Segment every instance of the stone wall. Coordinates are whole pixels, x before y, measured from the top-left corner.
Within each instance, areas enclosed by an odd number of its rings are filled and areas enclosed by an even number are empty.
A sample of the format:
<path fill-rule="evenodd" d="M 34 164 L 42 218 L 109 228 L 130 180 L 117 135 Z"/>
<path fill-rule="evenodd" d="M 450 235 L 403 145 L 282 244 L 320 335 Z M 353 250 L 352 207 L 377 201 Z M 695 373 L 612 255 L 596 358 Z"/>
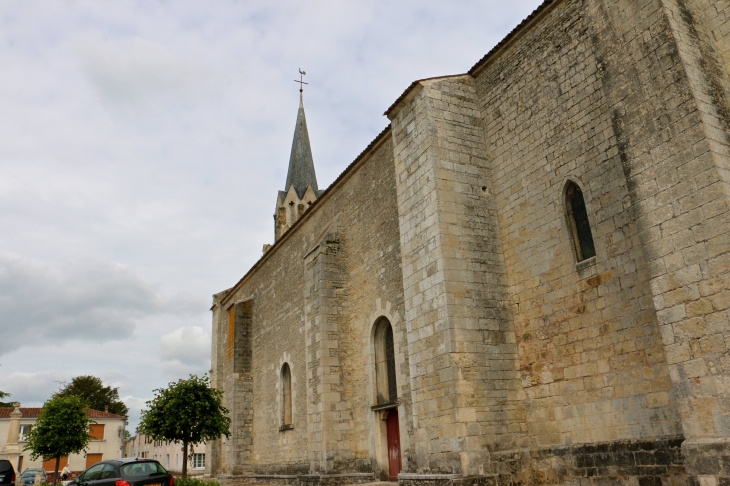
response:
<path fill-rule="evenodd" d="M 239 444 L 228 462 L 210 470 L 212 474 L 294 475 L 352 473 L 378 474 L 383 466 L 378 460 L 384 442 L 377 434 L 376 414 L 369 408 L 376 403 L 372 373 L 372 327 L 379 317 L 386 316 L 394 327 L 397 356 L 403 453 L 407 464 L 413 426 L 409 421 L 410 407 L 406 334 L 402 326 L 403 309 L 401 263 L 391 143 L 384 134 L 369 153 L 362 156 L 335 192 L 323 194 L 292 230 L 286 233 L 241 283 L 219 300 L 215 308 L 226 309 L 232 302 L 251 301 L 253 365 L 251 400 L 255 403 L 252 428 L 250 433 L 234 404 L 234 437 L 227 442 Z M 281 403 L 280 370 L 285 361 L 292 370 L 293 406 L 293 426 L 281 431 Z M 218 365 L 216 383 L 229 392 L 234 371 Z M 214 342 L 225 344 L 230 337 L 219 316 Z M 240 453 L 241 444 L 252 443 L 250 458 Z"/>
<path fill-rule="evenodd" d="M 699 476 L 721 475 L 725 436 L 727 377 L 723 332 L 728 326 L 728 304 L 724 298 L 730 246 L 727 180 L 727 76 L 721 61 L 725 4 L 720 3 L 655 1 L 571 2 L 557 6 L 510 49 L 476 73 L 483 109 L 486 136 L 494 166 L 494 184 L 520 351 L 520 367 L 527 396 L 527 424 L 531 441 L 537 445 L 588 443 L 684 435 L 687 470 Z M 568 179 L 583 187 L 598 254 L 593 261 L 577 264 L 567 225 L 563 190 Z M 686 473 L 674 467 L 677 481 Z"/>
<path fill-rule="evenodd" d="M 645 51 L 656 51 L 672 41 L 660 24 L 664 21 L 660 3 L 642 2 L 643 9 L 635 2 L 571 2 L 555 8 L 511 49 L 478 73 L 477 84 L 483 102 L 484 128 L 495 176 L 493 189 L 500 218 L 500 225 L 520 357 L 520 370 L 528 408 L 526 422 L 531 444 L 541 446 L 680 435 L 680 420 L 671 393 L 672 389 L 630 191 L 623 164 L 621 140 L 622 111 L 612 107 L 607 91 L 628 65 L 640 80 L 652 77 L 648 70 L 661 68 L 633 62 L 629 55 L 643 60 Z M 583 190 L 597 255 L 579 264 L 566 217 L 565 188 L 568 181 L 576 182 Z M 624 48 L 622 29 L 657 33 L 648 44 Z M 638 104 L 641 90 L 624 92 Z"/>

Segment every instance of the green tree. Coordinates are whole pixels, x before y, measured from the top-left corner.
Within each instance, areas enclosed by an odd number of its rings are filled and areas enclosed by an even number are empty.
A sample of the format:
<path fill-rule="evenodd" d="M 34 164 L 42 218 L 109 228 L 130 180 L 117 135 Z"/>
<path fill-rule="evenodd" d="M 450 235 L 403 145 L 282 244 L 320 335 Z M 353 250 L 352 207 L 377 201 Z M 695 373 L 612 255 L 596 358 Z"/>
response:
<path fill-rule="evenodd" d="M 104 387 L 101 379 L 97 377 L 88 375 L 74 377 L 69 384 L 67 384 L 53 396 L 60 397 L 77 396 L 82 398 L 86 401 L 89 408 L 102 411 L 107 407 L 110 413 L 126 416 L 128 415 L 128 408 L 119 398 L 118 388 Z"/>
<path fill-rule="evenodd" d="M 154 390 L 156 397 L 146 403 L 149 409 L 142 412 L 139 431 L 155 440 L 183 442 L 184 458 L 182 476 L 187 477 L 187 463 L 192 454 L 192 446 L 210 440 L 220 439 L 221 435 L 230 436 L 229 430 L 231 421 L 228 415 L 228 410 L 221 405 L 222 391 L 210 388 L 208 376 L 199 377 L 191 374 L 189 380 L 182 379 L 169 384 L 168 388 Z"/>
<path fill-rule="evenodd" d="M 1 402 L 0 400 L 0 407 L 13 407 L 15 403 L 11 402 Z M 11 396 L 11 394 L 6 392 L 0 391 L 0 399 L 3 399 Z"/>
<path fill-rule="evenodd" d="M 31 459 L 35 460 L 41 457 L 45 459 L 55 458 L 54 481 L 55 486 L 58 475 L 59 463 L 62 456 L 80 452 L 86 448 L 90 439 L 90 425 L 95 422 L 88 417 L 86 401 L 78 397 L 73 396 L 69 397 L 54 397 L 44 404 L 39 416 L 27 437 L 27 443 L 24 449 L 31 451 Z"/>

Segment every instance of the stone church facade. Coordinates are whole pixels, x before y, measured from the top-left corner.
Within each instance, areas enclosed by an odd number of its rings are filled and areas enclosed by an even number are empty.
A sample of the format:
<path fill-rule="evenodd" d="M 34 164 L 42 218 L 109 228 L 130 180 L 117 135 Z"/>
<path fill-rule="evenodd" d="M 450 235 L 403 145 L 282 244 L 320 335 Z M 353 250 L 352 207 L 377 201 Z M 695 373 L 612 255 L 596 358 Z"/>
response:
<path fill-rule="evenodd" d="M 624 484 L 635 486 L 730 485 L 730 18 L 729 0 L 547 0 L 466 74 L 415 81 L 386 112 L 391 123 L 325 191 L 318 190 L 302 105 L 298 117 L 286 186 L 277 196 L 275 242 L 239 283 L 213 297 L 212 383 L 223 393 L 233 421 L 230 437 L 208 443 L 208 473 L 231 485 L 248 481 L 343 484 L 392 479 L 405 485 Z"/>

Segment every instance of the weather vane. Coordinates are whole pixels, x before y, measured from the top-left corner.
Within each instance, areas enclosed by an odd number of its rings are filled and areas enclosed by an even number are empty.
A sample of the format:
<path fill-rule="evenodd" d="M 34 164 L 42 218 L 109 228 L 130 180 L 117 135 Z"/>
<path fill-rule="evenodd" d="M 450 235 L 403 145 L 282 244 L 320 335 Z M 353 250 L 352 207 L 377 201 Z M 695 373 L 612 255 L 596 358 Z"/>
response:
<path fill-rule="evenodd" d="M 307 84 L 309 83 L 303 82 L 303 75 L 306 75 L 306 72 L 301 70 L 301 68 L 299 68 L 300 78 L 300 80 L 293 80 L 296 82 L 300 84 L 300 93 L 303 93 L 303 85 Z"/>

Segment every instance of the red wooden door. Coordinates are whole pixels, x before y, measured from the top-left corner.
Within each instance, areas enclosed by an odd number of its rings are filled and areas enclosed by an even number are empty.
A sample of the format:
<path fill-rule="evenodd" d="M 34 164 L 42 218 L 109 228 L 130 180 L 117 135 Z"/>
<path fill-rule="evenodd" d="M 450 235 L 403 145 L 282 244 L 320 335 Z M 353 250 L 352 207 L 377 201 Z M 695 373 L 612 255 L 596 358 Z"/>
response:
<path fill-rule="evenodd" d="M 387 423 L 387 436 L 389 467 L 389 481 L 397 481 L 398 474 L 401 470 L 401 456 L 399 432 L 399 422 L 397 408 L 389 411 L 386 423 Z"/>

